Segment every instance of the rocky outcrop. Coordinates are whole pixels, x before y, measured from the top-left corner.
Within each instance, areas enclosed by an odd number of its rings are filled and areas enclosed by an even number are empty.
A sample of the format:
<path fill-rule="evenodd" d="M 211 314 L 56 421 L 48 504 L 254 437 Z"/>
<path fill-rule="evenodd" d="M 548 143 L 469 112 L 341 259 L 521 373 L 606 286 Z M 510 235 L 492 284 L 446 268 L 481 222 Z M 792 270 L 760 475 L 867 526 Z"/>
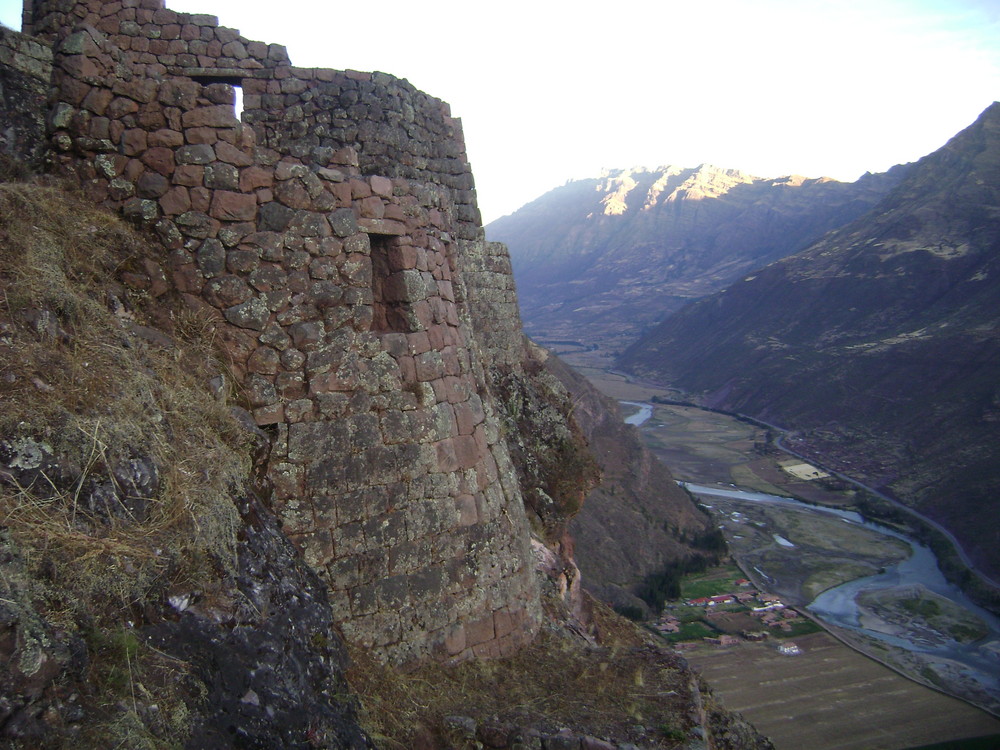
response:
<path fill-rule="evenodd" d="M 899 180 L 902 168 L 885 175 L 867 175 L 854 184 L 796 176 L 765 178 L 703 164 L 697 168 L 667 167 L 610 171 L 598 178 L 569 182 L 486 227 L 490 238 L 506 243 L 511 249 L 527 333 L 539 342 L 576 341 L 617 352 L 684 303 L 724 287 L 748 271 L 796 251 L 828 231 L 866 212 Z"/>
<path fill-rule="evenodd" d="M 601 482 L 588 495 L 581 508 L 571 519 L 568 529 L 574 541 L 584 587 L 600 599 L 616 606 L 646 609 L 647 605 L 636 594 L 646 577 L 660 573 L 667 564 L 703 554 L 687 541 L 711 528 L 710 520 L 677 484 L 670 472 L 640 441 L 636 428 L 625 424 L 616 402 L 598 391 L 587 380 L 556 357 L 549 356 L 545 358 L 545 370 L 556 378 L 571 395 L 573 420 L 587 441 L 601 474 Z"/>
<path fill-rule="evenodd" d="M 1000 484 L 998 415 L 1000 275 L 997 270 L 1000 244 L 1000 104 L 993 104 L 968 128 L 911 167 L 906 178 L 874 210 L 797 254 L 747 275 L 742 281 L 677 313 L 627 351 L 621 364 L 697 395 L 707 405 L 746 413 L 796 430 L 804 446 L 845 472 L 887 489 L 954 532 L 979 564 L 995 575 L 1000 569 L 1000 527 L 991 521 Z"/>

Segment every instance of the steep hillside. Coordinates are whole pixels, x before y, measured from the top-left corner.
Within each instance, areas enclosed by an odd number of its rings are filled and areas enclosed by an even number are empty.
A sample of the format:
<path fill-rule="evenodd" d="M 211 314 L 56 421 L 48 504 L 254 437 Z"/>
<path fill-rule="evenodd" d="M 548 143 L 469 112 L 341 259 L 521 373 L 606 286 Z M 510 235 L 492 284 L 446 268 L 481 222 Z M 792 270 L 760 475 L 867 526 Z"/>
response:
<path fill-rule="evenodd" d="M 484 243 L 461 259 L 471 313 L 477 322 L 477 338 L 489 362 L 487 370 L 529 518 L 538 536 L 547 541 L 553 561 L 550 576 L 560 581 L 563 602 L 572 617 L 587 621 L 580 587 L 615 605 L 644 606 L 635 593 L 645 577 L 661 572 L 666 564 L 704 553 L 688 543 L 704 532 L 709 520 L 675 483 L 668 469 L 643 447 L 634 428 L 625 424 L 617 404 L 556 357 L 531 342 L 522 332 L 506 247 L 497 243 Z"/>
<path fill-rule="evenodd" d="M 489 236 L 510 246 L 527 333 L 540 341 L 576 340 L 617 351 L 686 302 L 722 288 L 747 271 L 794 252 L 826 232 L 866 212 L 896 183 L 904 169 L 898 168 L 885 175 L 867 175 L 854 184 L 795 176 L 770 179 L 705 165 L 694 168 L 668 167 L 612 171 L 599 178 L 569 182 L 487 227 Z"/>
<path fill-rule="evenodd" d="M 26 34 L 0 34 L 0 80 L 21 85 L 24 96 L 0 98 L 0 548 L 0 745 L 15 747 L 361 748 L 406 747 L 636 746 L 670 749 L 688 741 L 726 748 L 769 747 L 768 741 L 718 707 L 683 661 L 582 593 L 564 527 L 597 476 L 567 390 L 525 350 L 507 250 L 484 240 L 460 125 L 444 103 L 385 74 L 292 67 L 283 46 L 248 40 L 210 15 L 172 12 L 160 3 L 36 0 L 25 8 Z M 245 93 L 242 117 L 234 110 L 234 79 Z M 347 648 L 355 664 L 345 679 Z M 52 172 L 30 176 L 40 162 Z"/>
<path fill-rule="evenodd" d="M 247 413 L 212 395 L 209 384 L 225 377 L 205 320 L 182 306 L 163 284 L 144 292 L 120 282 L 160 268 L 155 249 L 113 218 L 55 189 L 0 183 L 0 493 L 0 743 L 5 747 L 165 747 L 189 739 L 193 747 L 304 747 L 310 727 L 332 747 L 372 747 L 359 728 L 344 677 L 347 659 L 323 583 L 302 561 L 265 504 L 259 469 L 270 447 Z"/>
<path fill-rule="evenodd" d="M 117 219 L 55 188 L 0 182 L 0 520 L 0 746 L 14 748 L 302 748 L 441 747 L 488 741 L 492 747 L 520 747 L 523 737 L 612 748 L 637 743 L 666 750 L 696 732 L 731 750 L 772 747 L 739 717 L 725 712 L 680 659 L 601 606 L 582 600 L 578 578 L 567 580 L 570 549 L 560 558 L 536 544 L 549 619 L 543 636 L 504 663 L 426 664 L 406 675 L 379 663 L 372 650 L 354 646 L 351 669 L 327 586 L 303 560 L 272 511 L 272 488 L 264 474 L 271 448 L 268 437 L 239 406 L 207 318 L 189 309 L 163 279 L 158 247 Z M 525 418 L 533 425 L 557 431 L 565 416 L 558 400 Z M 551 460 L 539 454 L 542 470 L 531 477 L 551 487 Z M 522 371 L 522 387 L 549 392 L 539 377 Z M 635 712 L 657 717 L 659 724 L 648 731 L 636 725 Z M 559 526 L 564 507 L 538 515 Z M 568 609 L 576 602 L 588 617 L 584 625 Z M 537 448 L 538 439 L 524 435 L 522 445 Z M 591 679 L 598 663 L 607 679 Z"/>
<path fill-rule="evenodd" d="M 869 214 L 829 235 L 802 252 L 753 273 L 731 287 L 682 310 L 626 351 L 621 366 L 697 395 L 706 404 L 754 415 L 798 430 L 810 446 L 873 483 L 888 488 L 909 503 L 952 529 L 977 561 L 994 574 L 1000 571 L 1000 528 L 995 511 L 1000 488 L 1000 144 L 1000 104 L 993 104 L 969 127 L 936 152 L 920 160 L 898 187 Z"/>
<path fill-rule="evenodd" d="M 667 564 L 695 556 L 711 554 L 692 545 L 691 541 L 712 528 L 709 518 L 694 505 L 689 495 L 677 485 L 669 469 L 641 444 L 636 428 L 624 423 L 617 403 L 600 392 L 583 377 L 556 357 L 550 356 L 545 359 L 545 369 L 557 378 L 571 394 L 573 405 L 572 414 L 587 440 L 602 475 L 602 482 L 591 491 L 568 527 L 575 544 L 577 562 L 583 575 L 583 586 L 603 600 L 619 606 L 645 607 L 637 593 L 643 581 L 652 575 L 660 573 Z"/>

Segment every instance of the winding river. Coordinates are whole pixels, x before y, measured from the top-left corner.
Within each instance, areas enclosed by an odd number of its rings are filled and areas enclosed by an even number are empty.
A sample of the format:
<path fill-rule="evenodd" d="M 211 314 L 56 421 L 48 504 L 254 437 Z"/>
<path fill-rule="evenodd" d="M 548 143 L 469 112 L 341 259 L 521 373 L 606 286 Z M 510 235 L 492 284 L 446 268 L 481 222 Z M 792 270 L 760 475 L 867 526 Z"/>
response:
<path fill-rule="evenodd" d="M 950 661 L 961 671 L 964 677 L 978 683 L 983 691 L 1000 698 L 1000 619 L 972 602 L 960 589 L 946 580 L 940 570 L 933 552 L 927 547 L 887 527 L 866 521 L 857 513 L 807 504 L 794 499 L 755 492 L 682 483 L 683 487 L 698 495 L 713 496 L 748 502 L 787 505 L 811 512 L 835 515 L 878 533 L 894 537 L 907 543 L 912 551 L 910 557 L 878 574 L 852 580 L 823 592 L 806 607 L 815 616 L 827 624 L 851 630 L 903 650 Z M 990 629 L 986 636 L 972 643 L 961 643 L 949 638 L 926 638 L 915 634 L 906 638 L 868 629 L 862 624 L 857 598 L 861 593 L 918 584 L 976 615 Z"/>
<path fill-rule="evenodd" d="M 631 415 L 624 420 L 626 424 L 634 425 L 638 427 L 648 420 L 652 416 L 653 408 L 651 404 L 629 401 L 621 401 L 620 403 L 636 407 L 640 410 L 635 414 Z"/>
<path fill-rule="evenodd" d="M 949 662 L 959 671 L 964 679 L 976 683 L 982 691 L 991 696 L 994 706 L 1000 705 L 1000 619 L 972 602 L 958 587 L 947 581 L 939 569 L 936 558 L 929 548 L 893 529 L 866 520 L 857 512 L 807 504 L 792 498 L 745 490 L 680 482 L 688 490 L 697 495 L 723 497 L 737 501 L 791 506 L 807 512 L 829 514 L 878 533 L 899 539 L 911 547 L 910 557 L 877 574 L 852 580 L 822 592 L 806 607 L 811 614 L 828 625 L 850 630 L 912 654 Z M 989 630 L 984 637 L 972 643 L 961 643 L 944 635 L 914 632 L 903 636 L 865 628 L 857 598 L 863 593 L 910 585 L 920 585 L 975 615 Z M 639 427 L 652 417 L 652 404 L 623 400 L 622 404 L 639 410 L 625 419 L 626 423 Z M 758 568 L 758 573 L 767 581 L 770 577 Z"/>

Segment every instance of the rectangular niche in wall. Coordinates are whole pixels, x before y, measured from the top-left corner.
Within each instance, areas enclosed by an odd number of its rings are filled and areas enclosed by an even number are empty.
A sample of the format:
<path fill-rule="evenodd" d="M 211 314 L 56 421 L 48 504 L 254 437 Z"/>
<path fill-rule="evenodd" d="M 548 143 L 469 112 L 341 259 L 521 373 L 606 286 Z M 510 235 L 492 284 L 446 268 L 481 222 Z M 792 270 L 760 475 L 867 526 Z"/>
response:
<path fill-rule="evenodd" d="M 407 301 L 390 279 L 395 270 L 390 262 L 390 252 L 394 238 L 388 235 L 370 234 L 372 275 L 373 309 L 372 330 L 379 333 L 402 333 L 413 332 L 409 321 L 409 306 Z"/>

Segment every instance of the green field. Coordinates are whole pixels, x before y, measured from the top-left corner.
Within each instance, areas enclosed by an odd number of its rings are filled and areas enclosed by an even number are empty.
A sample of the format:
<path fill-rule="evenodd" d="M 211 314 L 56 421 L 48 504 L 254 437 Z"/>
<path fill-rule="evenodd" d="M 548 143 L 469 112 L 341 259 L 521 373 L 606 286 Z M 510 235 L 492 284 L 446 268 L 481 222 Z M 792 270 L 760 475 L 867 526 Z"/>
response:
<path fill-rule="evenodd" d="M 703 621 L 682 623 L 679 633 L 668 633 L 660 634 L 668 641 L 672 643 L 685 641 L 700 640 L 706 637 L 713 637 L 718 636 L 718 632 Z"/>
<path fill-rule="evenodd" d="M 687 600 L 736 592 L 740 588 L 734 583 L 738 579 L 746 577 L 736 565 L 730 564 L 713 568 L 707 571 L 684 578 L 681 583 L 682 599 Z"/>

